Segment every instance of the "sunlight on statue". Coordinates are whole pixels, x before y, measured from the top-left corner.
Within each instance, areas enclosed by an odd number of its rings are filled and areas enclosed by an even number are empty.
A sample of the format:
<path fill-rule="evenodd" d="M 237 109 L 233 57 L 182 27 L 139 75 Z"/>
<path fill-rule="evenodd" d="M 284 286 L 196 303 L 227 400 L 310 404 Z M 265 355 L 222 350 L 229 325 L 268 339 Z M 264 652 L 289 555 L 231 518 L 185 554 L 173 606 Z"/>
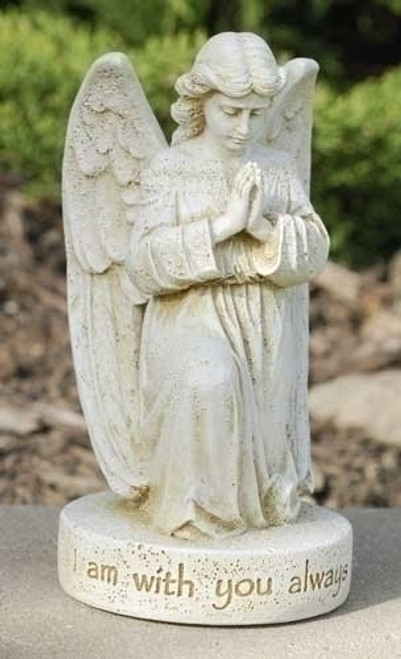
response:
<path fill-rule="evenodd" d="M 309 200 L 310 148 L 314 85 L 318 67 L 314 60 L 296 59 L 279 68 L 269 47 L 259 36 L 247 33 L 222 33 L 211 38 L 198 53 L 192 68 L 175 82 L 178 98 L 170 110 L 178 126 L 168 146 L 135 74 L 124 54 L 107 54 L 92 66 L 75 101 L 69 124 L 64 165 L 64 210 L 68 260 L 69 313 L 74 359 L 81 401 L 96 456 L 112 491 L 135 502 L 154 528 L 165 534 L 192 539 L 238 535 L 247 530 L 288 524 L 297 520 L 302 495 L 312 490 L 307 402 L 308 336 L 308 283 L 326 264 L 329 242 L 327 232 Z"/>

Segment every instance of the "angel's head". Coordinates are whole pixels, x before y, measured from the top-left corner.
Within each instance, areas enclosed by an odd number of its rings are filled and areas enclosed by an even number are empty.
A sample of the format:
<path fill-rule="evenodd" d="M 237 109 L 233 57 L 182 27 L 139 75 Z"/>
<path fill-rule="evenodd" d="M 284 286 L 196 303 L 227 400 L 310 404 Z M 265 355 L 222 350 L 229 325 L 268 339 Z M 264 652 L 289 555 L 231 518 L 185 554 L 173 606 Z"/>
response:
<path fill-rule="evenodd" d="M 283 74 L 276 62 L 272 52 L 264 40 L 252 33 L 238 33 L 229 32 L 216 35 L 206 42 L 198 54 L 191 70 L 177 79 L 176 87 L 179 97 L 170 110 L 173 118 L 179 125 L 173 136 L 173 143 L 177 144 L 202 134 L 206 128 L 224 132 L 230 124 L 241 123 L 233 117 L 241 115 L 251 120 L 246 126 L 236 129 L 231 144 L 235 148 L 236 141 L 240 148 L 242 139 L 250 130 L 256 133 L 262 124 L 264 110 L 271 104 L 273 98 L 283 86 L 284 80 Z M 212 121 L 217 121 L 217 125 L 211 125 Z"/>

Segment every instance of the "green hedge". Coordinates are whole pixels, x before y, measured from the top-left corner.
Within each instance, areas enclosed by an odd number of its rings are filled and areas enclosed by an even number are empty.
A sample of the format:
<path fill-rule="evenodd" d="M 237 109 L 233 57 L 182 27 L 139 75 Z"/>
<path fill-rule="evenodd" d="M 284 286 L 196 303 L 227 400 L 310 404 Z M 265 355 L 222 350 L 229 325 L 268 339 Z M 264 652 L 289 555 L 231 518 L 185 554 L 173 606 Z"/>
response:
<path fill-rule="evenodd" d="M 77 85 L 82 73 L 92 60 L 106 50 L 121 47 L 121 43 L 112 35 L 102 30 L 92 34 L 60 17 L 51 17 L 41 13 L 30 15 L 8 13 L 0 15 L 0 160 L 1 167 L 20 173 L 26 181 L 26 189 L 28 193 L 55 199 L 59 197 L 60 166 L 63 140 L 68 112 L 77 89 Z"/>
<path fill-rule="evenodd" d="M 171 129 L 169 107 L 174 98 L 173 83 L 178 75 L 186 69 L 204 38 L 200 33 L 190 37 L 184 34 L 176 36 L 149 40 L 144 48 L 139 52 L 128 51 L 124 42 L 114 33 L 101 29 L 92 31 L 61 16 L 51 16 L 42 12 L 26 14 L 3 12 L 0 16 L 0 168 L 20 174 L 25 182 L 24 188 L 28 195 L 56 200 L 60 197 L 61 162 L 64 136 L 70 108 L 83 76 L 94 59 L 107 51 L 122 50 L 130 56 L 150 98 L 154 109 L 165 130 Z"/>
<path fill-rule="evenodd" d="M 390 71 L 379 79 L 368 80 L 356 86 L 347 94 L 337 96 L 328 90 L 320 89 L 317 98 L 315 117 L 313 184 L 312 193 L 314 202 L 324 218 L 332 236 L 332 254 L 354 265 L 363 265 L 387 258 L 401 247 L 401 222 L 399 217 L 401 208 L 401 67 Z"/>
<path fill-rule="evenodd" d="M 60 193 L 60 169 L 65 128 L 70 107 L 84 73 L 95 58 L 106 51 L 121 50 L 127 52 L 133 62 L 162 126 L 169 133 L 172 127 L 168 109 L 175 96 L 172 87 L 176 77 L 186 69 L 205 37 L 201 34 L 149 38 L 142 50 L 130 51 L 118 35 L 106 30 L 91 31 L 61 16 L 50 16 L 44 13 L 24 14 L 2 12 L 0 17 L 0 167 L 24 176 L 26 194 L 58 200 Z M 320 85 L 316 98 L 312 199 L 328 226 L 332 237 L 333 255 L 352 264 L 365 264 L 387 257 L 401 246 L 401 223 L 398 219 L 401 203 L 401 115 L 400 111 L 401 69 L 394 69 L 381 78 L 361 83 L 341 97 Z"/>

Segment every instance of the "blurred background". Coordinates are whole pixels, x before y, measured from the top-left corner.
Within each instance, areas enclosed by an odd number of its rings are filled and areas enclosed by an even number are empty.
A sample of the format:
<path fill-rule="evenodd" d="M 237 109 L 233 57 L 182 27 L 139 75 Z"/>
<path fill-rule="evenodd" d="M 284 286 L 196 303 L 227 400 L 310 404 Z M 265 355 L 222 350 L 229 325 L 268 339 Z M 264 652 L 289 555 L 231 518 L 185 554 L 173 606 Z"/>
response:
<path fill-rule="evenodd" d="M 223 30 L 254 31 L 267 40 L 281 63 L 297 55 L 317 59 L 321 67 L 316 95 L 313 146 L 312 201 L 328 226 L 332 239 L 331 263 L 311 288 L 310 400 L 317 502 L 333 507 L 401 505 L 401 137 L 401 0 L 289 0 L 285 3 L 271 0 L 112 0 L 3 0 L 0 4 L 0 503 L 61 505 L 70 499 L 105 487 L 91 451 L 78 401 L 70 354 L 65 297 L 65 266 L 60 203 L 61 158 L 66 124 L 71 104 L 88 66 L 98 56 L 110 50 L 124 50 L 132 60 L 163 129 L 170 136 L 173 126 L 169 113 L 175 79 L 187 69 L 200 46 L 210 35 Z"/>

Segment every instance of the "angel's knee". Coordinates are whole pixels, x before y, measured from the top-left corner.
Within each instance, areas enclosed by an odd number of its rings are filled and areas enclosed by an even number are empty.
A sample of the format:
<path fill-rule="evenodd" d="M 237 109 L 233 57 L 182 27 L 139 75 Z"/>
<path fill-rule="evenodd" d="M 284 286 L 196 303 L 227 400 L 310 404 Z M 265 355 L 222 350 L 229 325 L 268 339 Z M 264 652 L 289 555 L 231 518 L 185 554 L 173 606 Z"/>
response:
<path fill-rule="evenodd" d="M 217 396 L 221 394 L 227 395 L 228 392 L 236 389 L 238 382 L 238 375 L 236 366 L 232 357 L 227 350 L 205 350 L 203 354 L 197 355 L 189 356 L 184 372 L 185 388 L 190 392 L 196 392 L 199 394 Z"/>

